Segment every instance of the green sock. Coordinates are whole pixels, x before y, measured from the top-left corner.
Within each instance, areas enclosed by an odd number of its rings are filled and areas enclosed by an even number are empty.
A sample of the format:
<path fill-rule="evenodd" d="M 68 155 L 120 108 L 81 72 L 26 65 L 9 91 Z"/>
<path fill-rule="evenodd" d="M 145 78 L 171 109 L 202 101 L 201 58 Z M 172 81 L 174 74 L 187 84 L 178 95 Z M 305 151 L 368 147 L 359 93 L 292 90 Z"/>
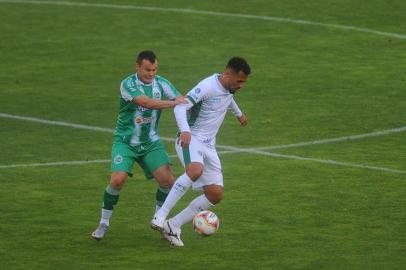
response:
<path fill-rule="evenodd" d="M 120 190 L 115 189 L 109 185 L 108 185 L 105 190 L 104 194 L 103 203 L 103 208 L 109 210 L 113 210 L 114 207 L 117 203 L 119 199 L 119 196 Z"/>
<path fill-rule="evenodd" d="M 163 204 L 166 198 L 167 197 L 170 190 L 170 188 L 168 188 L 158 187 L 156 194 L 156 204 L 157 208 L 160 208 Z"/>

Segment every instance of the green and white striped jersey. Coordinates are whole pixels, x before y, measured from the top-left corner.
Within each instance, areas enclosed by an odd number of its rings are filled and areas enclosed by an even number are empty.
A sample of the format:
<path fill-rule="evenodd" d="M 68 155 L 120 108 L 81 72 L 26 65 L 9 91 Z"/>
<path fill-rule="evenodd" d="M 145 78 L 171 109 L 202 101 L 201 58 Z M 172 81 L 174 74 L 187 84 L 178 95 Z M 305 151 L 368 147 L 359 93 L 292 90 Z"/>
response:
<path fill-rule="evenodd" d="M 122 141 L 127 142 L 133 145 L 137 145 L 158 140 L 160 138 L 158 132 L 158 124 L 161 112 L 161 109 L 148 109 L 138 105 L 132 100 L 136 97 L 143 95 L 153 99 L 174 99 L 181 94 L 179 92 L 167 79 L 157 75 L 151 84 L 145 84 L 137 78 L 137 74 L 133 74 L 121 82 L 120 89 L 120 108 L 117 120 L 115 132 L 115 138 Z"/>

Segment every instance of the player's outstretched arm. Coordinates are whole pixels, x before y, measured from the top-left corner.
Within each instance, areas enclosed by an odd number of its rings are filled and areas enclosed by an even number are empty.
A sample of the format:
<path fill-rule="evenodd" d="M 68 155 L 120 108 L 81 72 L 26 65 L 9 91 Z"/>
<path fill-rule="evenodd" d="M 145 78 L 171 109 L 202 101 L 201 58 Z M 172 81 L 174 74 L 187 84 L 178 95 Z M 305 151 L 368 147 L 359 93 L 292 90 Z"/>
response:
<path fill-rule="evenodd" d="M 173 100 L 160 100 L 152 99 L 146 96 L 142 95 L 135 98 L 134 99 L 134 103 L 145 108 L 152 109 L 159 109 L 172 108 L 179 104 L 186 103 L 187 103 L 186 99 L 182 96 L 178 96 Z"/>

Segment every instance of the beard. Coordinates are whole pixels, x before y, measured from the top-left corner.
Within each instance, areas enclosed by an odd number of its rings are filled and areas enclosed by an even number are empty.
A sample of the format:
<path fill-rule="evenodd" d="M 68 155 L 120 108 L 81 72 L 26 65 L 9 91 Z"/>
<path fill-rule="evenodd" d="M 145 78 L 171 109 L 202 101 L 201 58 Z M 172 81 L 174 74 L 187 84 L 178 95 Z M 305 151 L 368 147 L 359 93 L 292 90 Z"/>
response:
<path fill-rule="evenodd" d="M 234 88 L 228 88 L 228 90 L 231 94 L 235 94 L 240 88 L 241 87 L 236 88 L 232 89 Z"/>

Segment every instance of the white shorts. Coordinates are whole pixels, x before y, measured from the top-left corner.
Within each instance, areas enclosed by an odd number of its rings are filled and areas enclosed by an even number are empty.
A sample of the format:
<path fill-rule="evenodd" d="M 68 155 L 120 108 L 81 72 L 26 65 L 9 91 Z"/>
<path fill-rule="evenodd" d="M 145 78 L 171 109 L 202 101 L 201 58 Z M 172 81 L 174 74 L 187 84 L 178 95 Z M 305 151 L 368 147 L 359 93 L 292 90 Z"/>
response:
<path fill-rule="evenodd" d="M 175 144 L 175 148 L 178 156 L 183 166 L 185 167 L 185 160 L 188 165 L 191 162 L 197 162 L 203 164 L 204 168 L 203 173 L 193 184 L 191 188 L 201 190 L 203 186 L 215 184 L 216 185 L 223 186 L 223 176 L 222 172 L 221 163 L 215 148 L 210 147 L 192 136 L 190 144 L 188 148 L 181 148 L 180 142 L 177 137 Z"/>

